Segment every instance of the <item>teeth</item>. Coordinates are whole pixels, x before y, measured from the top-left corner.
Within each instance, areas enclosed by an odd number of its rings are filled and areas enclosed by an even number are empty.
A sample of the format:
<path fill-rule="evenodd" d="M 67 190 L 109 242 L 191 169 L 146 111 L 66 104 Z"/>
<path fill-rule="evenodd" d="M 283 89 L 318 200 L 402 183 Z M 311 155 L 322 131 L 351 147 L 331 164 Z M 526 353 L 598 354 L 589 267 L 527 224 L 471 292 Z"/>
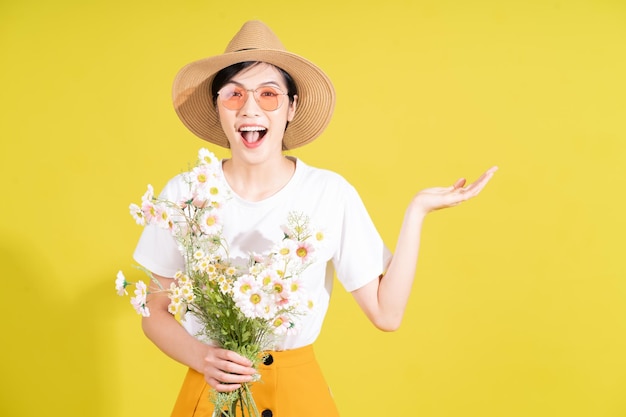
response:
<path fill-rule="evenodd" d="M 244 126 L 246 127 L 242 127 L 238 130 L 243 131 L 263 131 L 267 130 L 263 127 L 257 126 Z"/>

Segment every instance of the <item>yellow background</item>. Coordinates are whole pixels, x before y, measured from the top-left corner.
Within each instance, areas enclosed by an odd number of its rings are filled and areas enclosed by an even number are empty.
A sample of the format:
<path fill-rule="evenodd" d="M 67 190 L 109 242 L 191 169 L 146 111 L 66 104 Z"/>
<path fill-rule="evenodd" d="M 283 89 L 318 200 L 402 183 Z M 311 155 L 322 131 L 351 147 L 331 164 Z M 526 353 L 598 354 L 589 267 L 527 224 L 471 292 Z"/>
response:
<path fill-rule="evenodd" d="M 168 178 L 186 168 L 204 143 L 185 130 L 170 104 L 170 84 L 179 67 L 193 60 L 219 53 L 245 20 L 258 17 L 268 23 L 288 47 L 324 68 L 336 85 L 338 98 L 335 116 L 324 136 L 295 153 L 308 163 L 340 172 L 358 188 L 383 236 L 392 249 L 408 199 L 423 187 L 450 184 L 460 175 L 473 179 L 494 163 L 501 168 L 481 197 L 454 209 L 435 213 L 426 222 L 417 277 L 402 329 L 392 334 L 376 331 L 341 287 L 337 287 L 317 353 L 343 416 L 418 416 L 422 417 L 517 416 L 626 416 L 626 290 L 624 196 L 626 185 L 626 3 L 620 0 L 319 1 L 137 1 L 5 0 L 0 3 L 0 163 L 3 197 L 0 206 L 0 256 L 2 269 L 2 355 L 0 416 L 167 416 L 185 370 L 163 355 L 143 335 L 128 300 L 115 296 L 114 281 L 118 268 L 139 279 L 131 255 L 140 231 L 127 212 L 128 203 L 138 201 L 148 182 L 160 189 Z"/>

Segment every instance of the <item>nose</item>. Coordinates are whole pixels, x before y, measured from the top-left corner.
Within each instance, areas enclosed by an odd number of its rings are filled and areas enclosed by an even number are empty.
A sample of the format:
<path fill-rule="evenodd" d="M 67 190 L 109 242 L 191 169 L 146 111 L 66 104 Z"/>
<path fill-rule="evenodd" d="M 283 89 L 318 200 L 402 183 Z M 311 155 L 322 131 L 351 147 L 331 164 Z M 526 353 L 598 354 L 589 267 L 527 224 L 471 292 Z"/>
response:
<path fill-rule="evenodd" d="M 261 114 L 261 109 L 256 100 L 254 96 L 254 90 L 247 90 L 247 96 L 245 100 L 244 104 L 240 111 L 243 115 L 250 116 L 256 116 Z"/>

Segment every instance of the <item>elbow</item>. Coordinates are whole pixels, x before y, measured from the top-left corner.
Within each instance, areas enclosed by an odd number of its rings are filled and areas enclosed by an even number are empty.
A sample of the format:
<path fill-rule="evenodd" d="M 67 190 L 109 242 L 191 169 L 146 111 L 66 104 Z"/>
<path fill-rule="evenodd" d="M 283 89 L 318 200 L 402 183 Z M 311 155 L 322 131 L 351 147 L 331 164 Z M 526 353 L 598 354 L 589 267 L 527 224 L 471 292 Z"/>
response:
<path fill-rule="evenodd" d="M 154 330 L 155 326 L 154 321 L 149 317 L 142 317 L 141 323 L 141 327 L 144 334 L 149 340 L 154 341 Z"/>
<path fill-rule="evenodd" d="M 384 332 L 393 332 L 397 331 L 400 327 L 400 323 L 395 324 L 394 322 L 393 324 L 377 325 L 376 326 L 378 329 Z"/>
<path fill-rule="evenodd" d="M 383 320 L 377 320 L 373 321 L 374 326 L 378 329 L 384 332 L 393 332 L 398 331 L 402 322 L 402 318 L 400 317 L 398 318 L 390 318 Z"/>
<path fill-rule="evenodd" d="M 145 317 L 141 319 L 141 327 L 143 332 L 146 337 L 150 338 L 150 325 L 147 321 Z"/>

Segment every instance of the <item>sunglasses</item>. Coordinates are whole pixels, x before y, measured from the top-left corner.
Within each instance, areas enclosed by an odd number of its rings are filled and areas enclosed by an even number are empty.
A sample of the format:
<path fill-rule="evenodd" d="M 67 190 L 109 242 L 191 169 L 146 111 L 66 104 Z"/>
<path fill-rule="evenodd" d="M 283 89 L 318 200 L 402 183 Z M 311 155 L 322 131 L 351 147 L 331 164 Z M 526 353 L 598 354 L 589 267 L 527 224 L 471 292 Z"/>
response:
<path fill-rule="evenodd" d="M 253 90 L 244 88 L 233 84 L 223 87 L 218 93 L 218 98 L 224 107 L 231 110 L 239 110 L 244 106 L 248 99 L 248 93 L 252 92 L 256 102 L 263 111 L 272 111 L 276 110 L 282 105 L 284 98 L 287 94 L 275 87 L 269 86 L 264 86 Z"/>

